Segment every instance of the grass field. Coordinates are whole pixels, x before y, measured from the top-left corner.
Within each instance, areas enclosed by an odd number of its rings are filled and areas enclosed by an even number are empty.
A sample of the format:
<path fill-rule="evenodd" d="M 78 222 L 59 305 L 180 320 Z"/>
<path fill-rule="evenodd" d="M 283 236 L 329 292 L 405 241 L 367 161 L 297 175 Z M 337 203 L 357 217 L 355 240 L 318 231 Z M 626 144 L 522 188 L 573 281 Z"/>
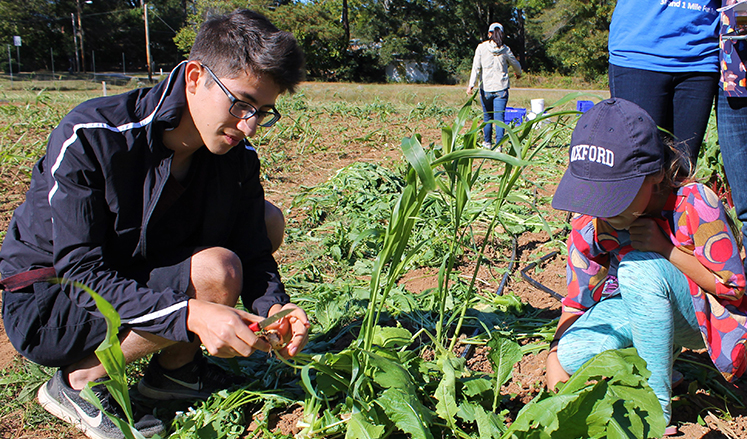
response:
<path fill-rule="evenodd" d="M 502 146 L 506 156 L 474 149 L 482 113 L 477 103 L 459 113 L 467 99 L 464 86 L 376 85 L 305 83 L 296 95 L 280 99 L 281 122 L 252 140 L 261 156 L 266 197 L 282 208 L 287 220 L 285 243 L 276 255 L 288 291 L 313 319 L 312 338 L 304 353 L 291 363 L 258 353 L 247 359 L 218 361 L 228 369 L 248 376 L 244 389 L 216 394 L 204 403 L 155 407 L 156 414 L 170 421 L 172 438 L 449 437 L 534 437 L 532 431 L 551 431 L 561 423 L 586 425 L 601 432 L 610 427 L 613 407 L 590 382 L 566 390 L 567 407 L 543 391 L 544 352 L 559 315 L 558 300 L 523 281 L 522 270 L 554 291 L 563 292 L 566 216 L 548 207 L 553 188 L 565 168 L 568 141 L 576 115 L 566 114 L 514 128 L 515 140 Z M 43 153 L 47 133 L 77 103 L 100 94 L 101 89 L 76 84 L 0 83 L 0 230 L 5 230 L 13 209 L 23 200 L 33 162 Z M 35 389 L 53 372 L 14 357 L 6 341 L 0 345 L 0 396 L 9 402 L 0 408 L 0 437 L 71 437 L 74 433 L 32 402 Z M 743 400 L 702 365 L 696 352 L 680 365 L 690 387 L 681 391 L 675 417 L 689 437 L 745 428 Z M 608 388 L 645 407 L 644 386 L 633 372 L 637 360 L 627 352 L 603 361 L 617 366 Z M 547 106 L 569 94 L 569 90 L 524 89 L 519 82 L 510 94 L 510 107 L 529 108 L 532 99 L 543 98 Z M 640 437 L 642 425 L 657 429 L 654 415 L 640 416 L 631 406 L 617 407 L 616 415 L 630 417 L 632 437 Z M 600 100 L 609 94 L 598 90 L 590 96 L 576 96 L 552 111 L 573 110 L 577 99 Z M 127 369 L 131 383 L 139 379 L 142 361 Z M 592 364 L 586 374 L 598 381 L 601 376 Z M 585 418 L 575 418 L 573 406 L 584 407 Z M 109 87 L 109 94 L 126 91 L 129 87 Z M 448 156 L 455 150 L 464 157 Z"/>

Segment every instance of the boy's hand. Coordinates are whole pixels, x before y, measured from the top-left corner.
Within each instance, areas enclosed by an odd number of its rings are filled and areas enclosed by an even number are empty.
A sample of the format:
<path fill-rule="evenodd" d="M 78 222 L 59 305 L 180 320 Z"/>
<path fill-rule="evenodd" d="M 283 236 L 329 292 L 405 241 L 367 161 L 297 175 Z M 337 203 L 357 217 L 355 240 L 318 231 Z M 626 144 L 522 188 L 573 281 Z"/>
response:
<path fill-rule="evenodd" d="M 189 299 L 188 306 L 187 329 L 196 334 L 209 353 L 215 357 L 228 358 L 239 356 L 248 357 L 255 350 L 270 351 L 270 345 L 247 327 L 252 323 L 263 320 L 263 318 L 232 307 L 196 299 Z"/>
<path fill-rule="evenodd" d="M 281 305 L 277 304 L 272 306 L 268 314 L 270 316 L 282 310 L 289 309 L 294 309 L 291 313 L 277 322 L 267 327 L 267 329 L 276 330 L 280 335 L 285 346 L 276 352 L 284 358 L 289 358 L 295 356 L 304 347 L 308 340 L 310 324 L 307 316 L 303 309 L 292 303 Z"/>

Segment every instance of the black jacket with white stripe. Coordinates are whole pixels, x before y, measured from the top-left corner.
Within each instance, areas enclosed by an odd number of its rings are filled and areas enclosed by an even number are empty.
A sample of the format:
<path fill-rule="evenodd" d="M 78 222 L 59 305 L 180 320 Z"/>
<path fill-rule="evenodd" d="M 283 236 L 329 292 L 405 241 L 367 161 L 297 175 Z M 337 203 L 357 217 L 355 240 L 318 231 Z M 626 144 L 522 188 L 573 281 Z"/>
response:
<path fill-rule="evenodd" d="M 151 289 L 127 275 L 140 269 L 166 263 L 163 255 L 178 255 L 187 249 L 219 246 L 232 250 L 240 257 L 244 271 L 243 301 L 259 315 L 266 315 L 273 303 L 288 303 L 271 250 L 264 221 L 264 195 L 259 178 L 260 164 L 256 152 L 245 140 L 224 155 L 212 155 L 203 147 L 194 157 L 200 161 L 201 208 L 183 216 L 175 227 L 190 226 L 189 238 L 170 243 L 167 227 L 154 227 L 152 216 L 170 172 L 172 153 L 161 141 L 161 132 L 178 125 L 186 100 L 183 64 L 174 69 L 166 80 L 149 89 L 141 89 L 115 96 L 98 98 L 83 103 L 70 112 L 51 133 L 45 156 L 35 165 L 25 202 L 15 212 L 0 251 L 0 274 L 7 277 L 36 268 L 54 266 L 58 277 L 87 285 L 111 303 L 127 326 L 177 341 L 191 340 L 186 325 L 188 295 L 183 291 Z M 67 285 L 65 290 L 75 304 L 97 314 L 93 299 L 80 289 Z M 148 246 L 156 240 L 159 246 Z"/>

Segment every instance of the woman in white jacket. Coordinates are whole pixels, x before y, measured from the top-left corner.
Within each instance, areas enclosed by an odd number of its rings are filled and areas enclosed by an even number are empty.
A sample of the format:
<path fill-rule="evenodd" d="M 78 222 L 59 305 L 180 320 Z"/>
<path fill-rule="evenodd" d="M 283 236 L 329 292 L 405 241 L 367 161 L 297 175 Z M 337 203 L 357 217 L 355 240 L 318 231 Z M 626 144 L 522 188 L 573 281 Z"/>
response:
<path fill-rule="evenodd" d="M 479 78 L 480 82 L 480 93 L 483 110 L 483 116 L 486 123 L 483 129 L 484 135 L 483 147 L 492 149 L 492 124 L 486 122 L 493 120 L 502 120 L 508 100 L 509 80 L 508 69 L 509 65 L 513 68 L 517 79 L 522 75 L 521 65 L 515 57 L 509 47 L 503 44 L 504 32 L 501 23 L 494 23 L 489 26 L 488 40 L 478 45 L 475 52 L 467 93 L 471 95 Z M 496 126 L 496 143 L 500 142 L 504 132 L 503 128 Z"/>

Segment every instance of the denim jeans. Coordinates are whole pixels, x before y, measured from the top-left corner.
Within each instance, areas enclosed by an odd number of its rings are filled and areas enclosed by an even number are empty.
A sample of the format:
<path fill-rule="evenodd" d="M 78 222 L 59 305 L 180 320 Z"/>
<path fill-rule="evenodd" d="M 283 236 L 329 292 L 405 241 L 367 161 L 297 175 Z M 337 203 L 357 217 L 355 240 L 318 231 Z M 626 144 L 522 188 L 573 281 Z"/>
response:
<path fill-rule="evenodd" d="M 492 137 L 493 124 L 487 122 L 494 120 L 503 121 L 509 95 L 508 89 L 500 91 L 490 92 L 486 92 L 480 88 L 481 99 L 483 111 L 483 119 L 486 124 L 483 128 L 484 138 L 484 142 L 493 144 Z M 496 126 L 496 143 L 499 143 L 504 134 L 504 128 Z"/>
<path fill-rule="evenodd" d="M 674 135 L 676 145 L 684 152 L 688 154 L 694 168 L 713 105 L 714 96 L 718 87 L 719 74 L 715 72 L 657 72 L 617 66 L 610 64 L 608 73 L 611 96 L 622 98 L 635 103 L 648 112 L 656 124 Z"/>
<path fill-rule="evenodd" d="M 564 370 L 572 374 L 593 356 L 606 350 L 618 349 L 634 346 L 652 374 L 647 381 L 660 401 L 667 423 L 671 418 L 671 380 L 674 355 L 682 346 L 695 349 L 703 348 L 704 344 L 697 322 L 686 276 L 658 253 L 632 251 L 623 258 L 618 270 L 619 294 L 599 302 L 578 318 L 562 336 L 558 346 L 558 358 Z"/>
<path fill-rule="evenodd" d="M 747 98 L 731 97 L 725 97 L 721 91 L 716 95 L 716 108 L 719 143 L 727 179 L 731 188 L 732 197 L 738 218 L 743 223 L 742 230 L 743 237 L 747 237 Z"/>

